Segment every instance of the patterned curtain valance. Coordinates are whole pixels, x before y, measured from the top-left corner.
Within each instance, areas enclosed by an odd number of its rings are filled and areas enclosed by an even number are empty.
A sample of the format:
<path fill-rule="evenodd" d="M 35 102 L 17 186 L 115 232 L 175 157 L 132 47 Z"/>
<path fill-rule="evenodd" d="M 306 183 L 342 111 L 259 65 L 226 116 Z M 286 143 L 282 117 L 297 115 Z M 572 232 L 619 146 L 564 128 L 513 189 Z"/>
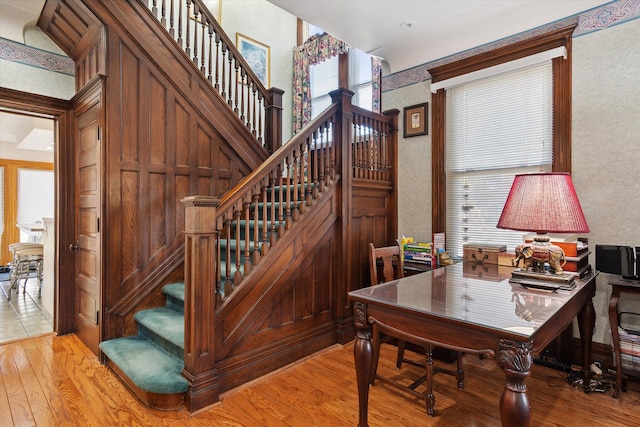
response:
<path fill-rule="evenodd" d="M 318 35 L 315 35 L 309 38 L 303 45 L 298 47 L 297 49 L 301 49 L 304 53 L 305 58 L 309 61 L 309 65 L 314 65 L 324 61 L 340 54 L 347 53 L 350 47 L 344 42 L 326 33 Z"/>
<path fill-rule="evenodd" d="M 347 53 L 350 47 L 344 42 L 326 33 L 310 37 L 303 45 L 294 48 L 293 61 L 293 67 L 294 71 L 293 82 L 293 132 L 294 134 L 311 121 L 311 106 L 310 66 L 317 64 L 340 54 Z"/>

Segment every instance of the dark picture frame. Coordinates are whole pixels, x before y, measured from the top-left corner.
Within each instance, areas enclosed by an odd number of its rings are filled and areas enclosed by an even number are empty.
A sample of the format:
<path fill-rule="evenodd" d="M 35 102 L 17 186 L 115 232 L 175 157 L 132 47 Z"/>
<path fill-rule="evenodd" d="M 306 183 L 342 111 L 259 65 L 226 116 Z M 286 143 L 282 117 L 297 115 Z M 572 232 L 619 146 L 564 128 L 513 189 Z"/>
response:
<path fill-rule="evenodd" d="M 414 105 L 404 108 L 404 131 L 403 136 L 406 138 L 428 134 L 428 118 L 427 120 L 428 103 L 423 103 Z"/>

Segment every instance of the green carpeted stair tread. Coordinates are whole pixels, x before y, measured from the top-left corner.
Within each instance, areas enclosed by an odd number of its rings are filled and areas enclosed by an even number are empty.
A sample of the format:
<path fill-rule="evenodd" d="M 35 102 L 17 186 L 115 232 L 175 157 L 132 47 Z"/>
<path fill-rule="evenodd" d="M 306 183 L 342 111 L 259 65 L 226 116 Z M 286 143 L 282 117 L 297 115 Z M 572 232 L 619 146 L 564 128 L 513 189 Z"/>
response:
<path fill-rule="evenodd" d="M 183 282 L 174 283 L 168 284 L 163 287 L 163 292 L 166 298 L 166 307 L 174 310 L 181 313 L 184 313 L 185 288 Z"/>
<path fill-rule="evenodd" d="M 138 334 L 149 339 L 166 351 L 177 357 L 182 357 L 184 353 L 184 314 L 167 307 L 161 307 L 137 312 L 133 317 L 139 326 L 139 330 Z"/>
<path fill-rule="evenodd" d="M 134 384 L 141 389 L 152 393 L 163 394 L 185 393 L 189 386 L 188 382 L 181 374 L 184 364 L 182 360 L 170 355 L 143 337 L 133 336 L 105 341 L 100 344 L 100 349 L 121 371 L 125 373 Z"/>
<path fill-rule="evenodd" d="M 184 301 L 184 297 L 185 293 L 184 288 L 184 282 L 177 282 L 175 283 L 168 284 L 163 287 L 163 293 L 168 296 L 170 296 L 178 300 Z"/>

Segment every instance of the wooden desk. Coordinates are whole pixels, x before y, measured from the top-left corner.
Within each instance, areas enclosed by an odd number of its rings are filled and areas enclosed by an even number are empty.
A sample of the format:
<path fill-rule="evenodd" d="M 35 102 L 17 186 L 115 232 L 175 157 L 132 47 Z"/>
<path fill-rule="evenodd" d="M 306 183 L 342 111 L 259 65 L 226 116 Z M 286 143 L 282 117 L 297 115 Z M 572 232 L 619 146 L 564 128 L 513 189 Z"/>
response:
<path fill-rule="evenodd" d="M 609 306 L 609 318 L 611 327 L 613 346 L 616 368 L 616 382 L 619 390 L 622 390 L 622 369 L 620 345 L 620 341 L 618 329 L 619 325 L 618 310 L 618 303 L 621 291 L 633 293 L 640 293 L 640 281 L 626 280 L 619 276 L 609 276 L 608 284 L 612 286 L 612 291 Z M 618 393 L 614 391 L 614 397 L 617 397 Z"/>
<path fill-rule="evenodd" d="M 500 402 L 500 413 L 503 426 L 531 426 L 531 413 L 525 381 L 530 372 L 534 354 L 542 350 L 578 316 L 583 349 L 584 391 L 588 393 L 591 376 L 589 366 L 595 313 L 592 302 L 596 290 L 595 281 L 596 273 L 579 281 L 575 289 L 569 292 L 552 293 L 525 289 L 506 280 L 491 281 L 465 276 L 462 262 L 453 265 L 382 284 L 349 292 L 349 298 L 354 301 L 354 321 L 357 329 L 354 350 L 359 400 L 359 427 L 367 427 L 369 382 L 373 367 L 372 324 L 393 328 L 408 336 L 429 341 L 437 345 L 462 348 L 472 352 L 487 350 L 495 354 L 497 363 L 505 373 L 506 379 Z"/>

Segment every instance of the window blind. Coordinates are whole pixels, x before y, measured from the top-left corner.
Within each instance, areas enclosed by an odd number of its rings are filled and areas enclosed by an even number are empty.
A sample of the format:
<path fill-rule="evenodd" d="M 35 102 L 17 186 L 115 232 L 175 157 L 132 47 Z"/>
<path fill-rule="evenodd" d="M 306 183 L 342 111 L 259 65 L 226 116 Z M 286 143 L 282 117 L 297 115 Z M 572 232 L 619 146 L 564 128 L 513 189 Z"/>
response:
<path fill-rule="evenodd" d="M 447 249 L 453 257 L 462 257 L 464 243 L 481 243 L 504 244 L 511 250 L 522 241 L 523 232 L 497 229 L 496 225 L 516 174 L 536 172 L 540 170 L 550 171 L 552 162 L 553 96 L 553 77 L 550 59 L 539 64 L 469 82 L 447 89 L 446 122 L 446 243 Z"/>

